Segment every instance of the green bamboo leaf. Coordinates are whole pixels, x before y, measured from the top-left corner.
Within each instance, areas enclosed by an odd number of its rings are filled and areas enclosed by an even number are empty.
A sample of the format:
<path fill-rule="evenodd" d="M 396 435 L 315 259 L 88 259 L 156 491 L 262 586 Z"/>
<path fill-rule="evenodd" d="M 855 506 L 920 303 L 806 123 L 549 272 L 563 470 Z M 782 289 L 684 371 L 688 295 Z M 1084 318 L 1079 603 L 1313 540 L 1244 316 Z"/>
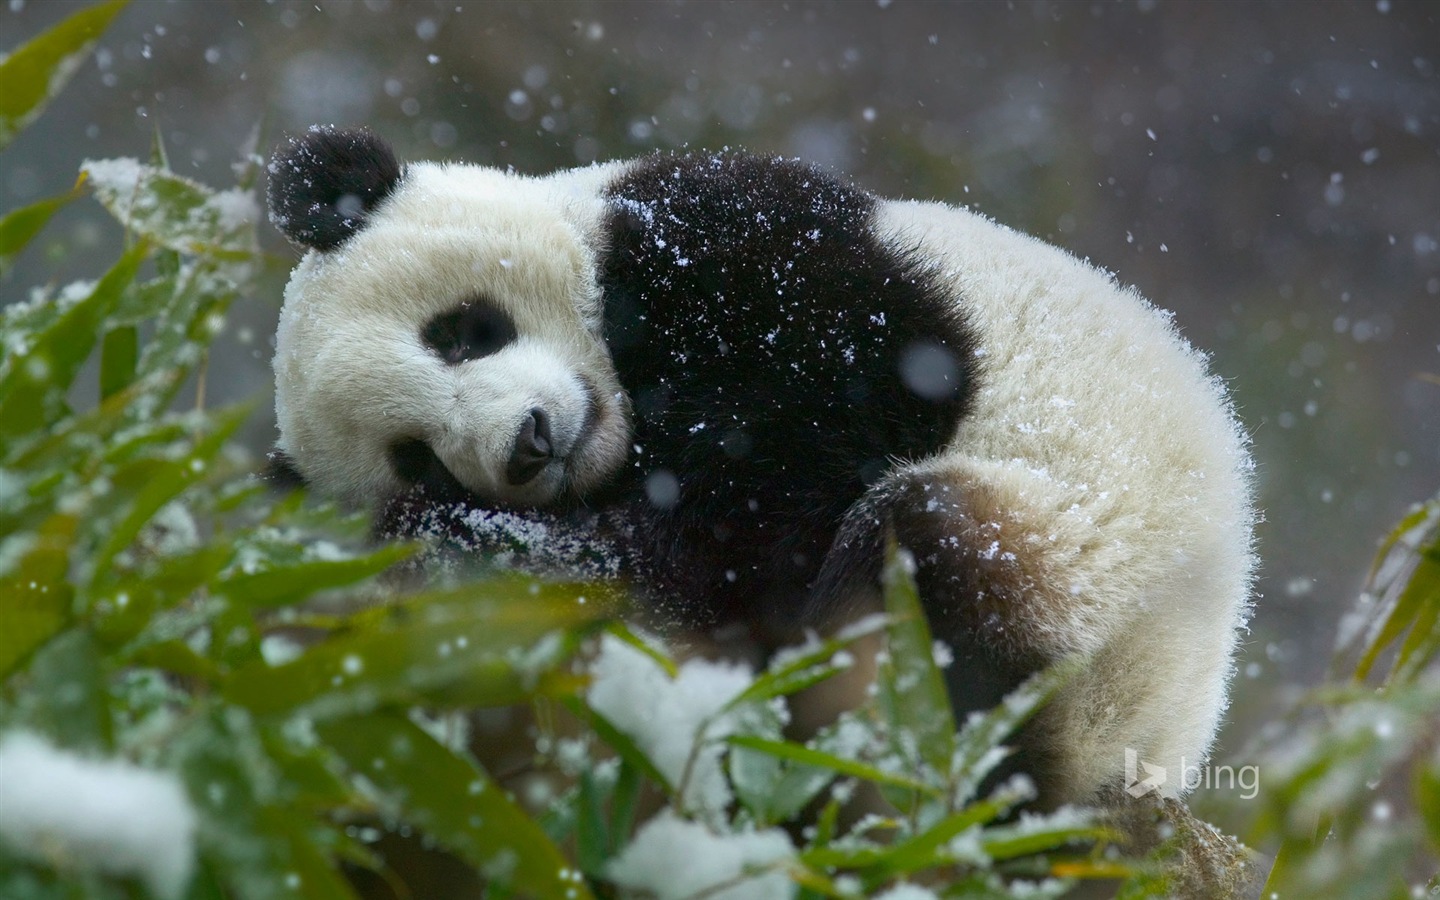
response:
<path fill-rule="evenodd" d="M 1423 607 L 1411 631 L 1398 654 L 1390 680 L 1408 681 L 1418 677 L 1430 668 L 1432 662 L 1440 657 L 1440 591 L 1430 591 L 1423 602 Z"/>
<path fill-rule="evenodd" d="M 808 765 L 759 751 L 733 745 L 726 757 L 726 764 L 737 799 L 759 826 L 786 821 L 798 813 L 836 777 L 832 770 Z"/>
<path fill-rule="evenodd" d="M 1440 751 L 1432 754 L 1427 766 L 1423 764 L 1417 768 L 1413 793 L 1432 850 L 1440 855 Z"/>
<path fill-rule="evenodd" d="M 86 161 L 82 164 L 96 198 L 132 233 L 173 251 L 235 261 L 246 261 L 256 250 L 254 230 L 260 219 L 259 205 L 253 194 L 239 190 L 215 191 L 200 183 L 155 166 L 141 164 L 132 158 Z"/>
<path fill-rule="evenodd" d="M 329 814 L 338 809 L 354 808 L 357 804 L 357 791 L 352 788 L 341 767 L 336 765 L 333 752 L 318 741 L 298 741 L 287 735 L 283 725 L 279 727 L 263 727 L 257 730 L 259 738 L 270 758 L 281 773 L 286 787 L 294 792 L 296 805 L 318 813 Z M 347 847 L 344 851 L 347 857 L 359 849 L 360 858 L 368 858 L 371 854 L 367 850 Z"/>
<path fill-rule="evenodd" d="M 762 702 L 781 696 L 792 695 L 848 669 L 851 661 L 840 654 L 854 642 L 883 629 L 886 623 L 882 617 L 873 617 L 856 628 L 847 629 L 842 636 L 821 641 L 813 648 L 785 658 L 782 663 L 757 676 L 748 688 L 724 706 L 726 711 L 748 704 Z"/>
<path fill-rule="evenodd" d="M 4 844 L 0 844 L 0 896 L 17 900 L 133 900 L 124 886 L 104 879 L 97 873 L 81 871 L 68 873 L 64 880 L 59 879 L 49 867 L 13 854 Z"/>
<path fill-rule="evenodd" d="M 870 765 L 836 756 L 791 741 L 769 739 L 747 735 L 734 735 L 726 739 L 731 746 L 760 752 L 774 757 L 828 770 L 835 773 L 902 788 L 933 796 L 939 796 L 936 788 L 921 781 L 902 775 L 886 771 Z"/>
<path fill-rule="evenodd" d="M 246 606 L 263 607 L 288 605 L 302 601 L 321 591 L 348 586 L 378 575 L 412 555 L 415 549 L 408 545 L 386 545 L 370 554 L 346 559 L 307 559 L 250 573 L 243 573 L 224 578 L 213 589 Z"/>
<path fill-rule="evenodd" d="M 107 447 L 107 457 L 113 458 L 111 439 L 123 428 L 129 435 L 135 423 L 135 407 L 146 405 L 146 398 L 168 387 L 175 373 L 166 373 L 149 377 L 101 401 L 97 406 L 76 415 L 63 419 L 33 441 L 17 447 L 0 446 L 12 453 L 4 460 L 12 472 L 53 469 L 68 472 L 81 467 L 84 461 L 93 460 L 95 446 L 99 444 Z M 140 428 L 155 427 L 153 421 Z"/>
<path fill-rule="evenodd" d="M 610 854 L 613 841 L 609 832 L 607 818 L 604 814 L 605 792 L 597 783 L 592 771 L 588 768 L 581 772 L 577 795 L 575 832 L 576 860 L 581 870 L 588 875 L 600 875 Z"/>
<path fill-rule="evenodd" d="M 129 664 L 160 669 L 166 672 L 212 684 L 219 676 L 218 669 L 212 661 L 197 653 L 185 642 L 178 640 L 170 640 L 145 646 L 126 658 Z"/>
<path fill-rule="evenodd" d="M 581 874 L 570 864 L 545 834 L 468 755 L 453 752 L 402 715 L 393 712 L 318 724 L 319 736 L 347 762 L 354 772 L 374 785 L 401 820 L 418 828 L 480 871 L 497 894 L 538 898 L 588 898 L 592 896 Z"/>
<path fill-rule="evenodd" d="M 216 273 L 213 260 L 187 267 L 170 278 L 170 294 L 165 298 L 153 328 L 153 336 L 145 345 L 137 364 L 138 377 L 147 377 L 165 372 L 189 373 L 205 359 L 209 346 L 223 324 L 223 317 L 237 293 L 231 280 Z M 182 382 L 176 378 L 167 393 L 156 394 L 162 409 L 169 405 Z"/>
<path fill-rule="evenodd" d="M 100 394 L 102 399 L 107 398 L 129 386 L 135 379 L 139 349 L 138 330 L 133 326 L 119 326 L 107 331 L 102 342 L 100 372 Z"/>
<path fill-rule="evenodd" d="M 863 876 L 872 888 L 894 878 L 922 871 L 951 860 L 945 849 L 951 840 L 972 827 L 986 825 L 1003 815 L 1029 796 L 1000 790 L 985 800 L 973 804 L 934 823 L 922 833 L 888 846 L 868 845 L 831 846 L 811 850 L 801 854 L 801 861 L 810 868 L 825 870 L 833 868 L 863 870 Z"/>
<path fill-rule="evenodd" d="M 106 753 L 113 747 L 113 724 L 106 682 L 106 667 L 97 643 L 84 628 L 72 628 L 61 633 L 36 652 L 27 671 L 26 700 L 33 707 L 29 722 L 54 739 L 58 745 L 71 749 Z"/>
<path fill-rule="evenodd" d="M 816 848 L 826 847 L 836 836 L 841 805 L 840 799 L 832 797 L 826 804 L 820 813 L 815 824 L 815 835 L 812 846 Z"/>
<path fill-rule="evenodd" d="M 176 273 L 170 273 L 134 283 L 128 287 L 109 319 L 113 326 L 135 326 L 161 315 L 173 304 L 176 287 Z M 157 264 L 163 254 L 157 253 L 155 257 Z M 171 255 L 166 250 L 163 255 Z"/>
<path fill-rule="evenodd" d="M 617 755 L 625 765 L 632 768 L 660 787 L 666 796 L 673 796 L 676 789 L 665 775 L 660 772 L 629 735 L 617 728 L 602 715 L 591 709 L 579 696 L 562 698 L 563 705 L 593 730 L 603 743 Z"/>
<path fill-rule="evenodd" d="M 162 748 L 167 766 L 179 772 L 202 824 L 198 830 L 202 862 L 224 886 L 224 896 L 245 900 L 271 900 L 354 897 L 353 892 L 335 868 L 329 850 L 321 841 L 330 832 L 296 815 L 292 785 L 282 777 L 282 770 L 271 757 L 250 719 L 241 712 L 218 705 L 197 704 L 190 717 Z"/>
<path fill-rule="evenodd" d="M 1435 654 L 1437 618 L 1440 613 L 1440 559 L 1435 558 L 1433 547 L 1440 532 L 1440 501 L 1431 501 L 1406 518 L 1389 536 L 1374 568 L 1377 574 L 1385 568 L 1383 564 L 1397 558 L 1397 554 L 1413 554 L 1417 560 L 1404 585 L 1392 581 L 1383 585 L 1374 585 L 1374 575 L 1369 588 L 1387 598 L 1394 597 L 1384 621 L 1365 646 L 1355 669 L 1355 678 L 1362 680 L 1368 675 L 1381 653 L 1407 631 L 1411 632 L 1392 670 L 1392 677 L 1398 674 L 1403 665 L 1407 671 L 1420 668 Z"/>
<path fill-rule="evenodd" d="M 970 716 L 956 738 L 956 754 L 949 768 L 953 783 L 952 797 L 959 802 L 968 801 L 984 779 L 1005 757 L 996 750 L 1056 694 L 1058 690 L 1083 667 L 1083 659 L 1077 656 L 1064 660 L 1032 676 L 1013 691 L 995 708 Z"/>
<path fill-rule="evenodd" d="M 357 617 L 355 630 L 321 642 L 290 662 L 273 667 L 259 660 L 234 671 L 222 690 L 226 698 L 261 715 L 282 715 L 302 710 L 317 718 L 363 713 L 390 704 L 412 705 L 424 701 L 439 705 L 497 706 L 522 702 L 537 693 L 568 692 L 579 686 L 552 672 L 574 649 L 567 632 L 598 617 L 593 606 L 575 602 L 579 589 L 549 584 L 530 594 L 504 596 L 501 584 L 482 583 L 467 590 L 412 598 L 379 611 L 372 618 Z"/>
<path fill-rule="evenodd" d="M 95 554 L 91 566 L 91 582 L 95 585 L 106 583 L 112 576 L 110 565 L 116 555 L 132 545 L 142 529 L 160 509 L 197 481 L 208 469 L 226 441 L 249 415 L 249 405 L 242 405 L 213 414 L 210 421 L 211 431 L 198 439 L 180 459 L 141 459 L 114 473 L 110 479 L 114 486 L 106 498 L 122 498 L 129 502 L 120 520 L 107 523 L 107 538 Z"/>
<path fill-rule="evenodd" d="M 934 660 L 934 645 L 910 567 L 913 563 L 908 553 L 898 549 L 890 535 L 882 577 L 885 609 L 889 617 L 887 628 L 888 650 L 880 666 L 877 682 L 881 709 L 889 725 L 892 747 L 898 755 L 931 772 L 948 772 L 954 755 L 956 727 L 942 672 Z"/>
<path fill-rule="evenodd" d="M 69 485 L 78 485 L 85 477 L 80 470 L 93 468 L 95 448 L 103 444 L 124 415 L 128 397 L 117 397 L 82 415 L 64 418 L 42 434 L 27 436 L 28 440 L 0 443 L 0 467 L 8 473 L 7 489 L 0 492 L 0 534 L 17 534 L 30 531 L 53 512 L 57 497 L 62 496 Z"/>
<path fill-rule="evenodd" d="M 100 324 L 133 278 L 148 251 L 142 242 L 130 248 L 85 297 L 69 304 L 41 331 L 27 335 L 20 347 L 8 347 L 4 362 L 0 364 L 0 444 L 9 439 L 32 436 L 63 413 L 65 393 L 93 347 Z"/>
<path fill-rule="evenodd" d="M 663 670 L 668 678 L 673 679 L 678 676 L 678 665 L 668 655 L 652 646 L 639 636 L 622 622 L 618 621 L 611 623 L 605 628 L 605 632 L 617 638 L 642 653 Z"/>
<path fill-rule="evenodd" d="M 996 862 L 1044 852 L 1080 842 L 1088 843 L 1115 838 L 1112 832 L 1087 820 L 1079 823 L 1071 821 L 1074 816 L 1059 814 L 1051 821 L 1042 820 L 1021 825 L 995 827 L 987 831 L 980 842 L 985 854 Z"/>
<path fill-rule="evenodd" d="M 1397 655 L 1392 671 L 1391 680 L 1409 681 L 1427 669 L 1440 651 L 1440 554 L 1431 549 L 1423 551 L 1403 590 L 1397 606 L 1405 605 L 1415 610 L 1410 622 L 1410 630 Z"/>
<path fill-rule="evenodd" d="M 55 212 L 79 196 L 79 190 L 73 190 L 65 194 L 48 198 L 10 212 L 0 220 L 0 277 L 5 276 L 11 268 L 15 258 L 43 228 Z"/>
<path fill-rule="evenodd" d="M 1376 552 L 1368 577 L 1373 579 L 1389 553 L 1404 536 L 1435 514 L 1438 501 L 1434 499 L 1426 503 L 1419 504 L 1399 522 L 1383 540 Z"/>
<path fill-rule="evenodd" d="M 641 785 L 640 770 L 621 758 L 611 802 L 611 813 L 608 824 L 608 831 L 611 843 L 607 855 L 613 856 L 618 853 L 628 840 L 633 829 Z"/>
<path fill-rule="evenodd" d="M 50 100 L 54 98 L 83 63 L 95 41 L 129 0 L 114 0 L 78 12 L 16 50 L 0 62 L 0 81 L 5 87 L 0 93 L 0 148 L 6 146 L 32 121 L 38 117 Z"/>
<path fill-rule="evenodd" d="M 70 550 L 78 523 L 76 515 L 53 512 L 40 528 L 31 533 L 13 534 L 0 541 L 1 558 L 19 557 L 11 571 L 0 573 L 0 619 L 4 619 L 4 627 L 0 629 L 0 680 L 5 677 L 34 651 L 63 628 L 71 617 L 73 590 L 67 579 Z"/>

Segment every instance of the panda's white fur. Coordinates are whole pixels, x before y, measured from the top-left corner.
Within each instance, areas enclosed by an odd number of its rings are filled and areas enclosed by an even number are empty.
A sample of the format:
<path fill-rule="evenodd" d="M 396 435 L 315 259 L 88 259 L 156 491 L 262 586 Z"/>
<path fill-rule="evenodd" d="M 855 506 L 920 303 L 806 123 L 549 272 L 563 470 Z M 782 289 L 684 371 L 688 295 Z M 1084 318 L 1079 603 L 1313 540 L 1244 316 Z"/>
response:
<path fill-rule="evenodd" d="M 1032 571 L 1032 600 L 1016 623 L 1041 643 L 1094 656 L 1050 713 L 1055 743 L 1069 760 L 1067 798 L 1083 797 L 1095 785 L 1117 785 L 1126 747 L 1172 774 L 1203 764 L 1226 704 L 1234 644 L 1246 619 L 1253 566 L 1249 455 L 1222 382 L 1206 373 L 1206 360 L 1179 336 L 1169 315 L 1066 252 L 968 211 L 934 203 L 886 202 L 877 226 L 896 245 L 923 247 L 962 296 L 980 335 L 988 377 L 946 453 L 919 466 L 984 503 L 982 517 L 998 524 L 996 553 L 1014 553 Z M 1161 793 L 1176 797 L 1185 787 L 1169 773 Z"/>
<path fill-rule="evenodd" d="M 566 476 L 582 491 L 616 468 L 628 450 L 626 399 L 612 371 L 600 336 L 600 304 L 590 240 L 598 210 L 554 181 L 527 179 L 472 166 L 413 163 L 406 170 L 406 189 L 390 197 L 386 212 L 333 252 L 308 254 L 292 274 L 278 331 L 275 361 L 280 446 L 320 490 L 364 503 L 402 488 L 384 452 L 393 437 L 412 436 L 427 440 L 460 481 L 480 494 L 517 503 L 543 504 L 553 499 Z M 421 344 L 416 325 L 478 291 L 496 299 L 515 315 L 522 339 L 475 366 L 449 367 Z M 579 428 L 586 399 L 575 375 L 582 371 L 594 374 L 600 401 L 592 439 L 566 468 L 552 467 L 539 479 L 516 487 L 506 483 L 502 471 L 514 431 L 527 411 L 541 403 L 555 408 L 562 429 Z M 579 437 L 567 430 L 555 436 L 563 456 Z"/>
<path fill-rule="evenodd" d="M 1047 709 L 1037 737 L 1056 770 L 1046 788 L 1048 802 L 1083 800 L 1103 788 L 1121 789 L 1127 751 L 1170 774 L 1160 792 L 1179 796 L 1183 767 L 1203 765 L 1224 708 L 1236 641 L 1247 615 L 1253 566 L 1250 462 L 1223 386 L 1163 313 L 1104 273 L 1063 252 L 966 210 L 940 204 L 877 200 L 864 228 L 881 248 L 922 264 L 927 284 L 957 308 L 971 336 L 976 386 L 952 434 L 937 452 L 891 462 L 884 478 L 945 501 L 963 497 L 966 530 L 931 547 L 932 556 L 959 541 L 1000 600 L 984 632 L 1028 660 L 1084 653 L 1091 661 Z M 627 201 L 606 194 L 639 163 L 617 163 L 533 178 L 476 166 L 412 163 L 396 183 L 364 196 L 366 209 L 315 239 L 288 218 L 316 208 L 271 192 L 277 225 L 313 248 L 295 270 L 285 296 L 275 358 L 280 452 L 305 480 L 328 493 L 378 507 L 407 489 L 388 454 L 398 439 L 419 438 L 470 495 L 508 508 L 547 507 L 567 496 L 585 502 L 632 462 L 635 413 L 607 346 L 603 289 L 597 274 L 614 238 L 607 223 Z M 518 337 L 504 348 L 460 365 L 447 364 L 417 337 L 423 323 L 478 294 L 513 316 Z M 539 406 L 552 411 L 554 456 L 534 480 L 512 485 L 504 471 L 522 421 Z M 304 183 L 323 163 L 293 149 L 323 131 L 291 144 L 271 179 Z M 892 514 L 918 516 L 937 505 L 930 499 Z M 835 398 L 816 398 L 817 429 Z M 879 517 L 856 505 L 846 522 Z M 830 556 L 848 547 L 843 528 Z"/>

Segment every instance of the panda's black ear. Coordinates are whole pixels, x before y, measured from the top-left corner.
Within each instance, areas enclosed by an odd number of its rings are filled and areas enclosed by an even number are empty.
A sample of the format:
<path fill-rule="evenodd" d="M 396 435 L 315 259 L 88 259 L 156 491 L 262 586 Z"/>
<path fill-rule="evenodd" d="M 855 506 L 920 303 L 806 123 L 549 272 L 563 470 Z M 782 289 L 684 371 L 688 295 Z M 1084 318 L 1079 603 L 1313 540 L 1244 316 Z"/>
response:
<path fill-rule="evenodd" d="M 303 246 L 325 251 L 335 248 L 363 227 L 368 214 L 390 194 L 401 178 L 401 169 L 389 145 L 367 128 L 338 128 L 318 125 L 310 127 L 303 135 L 290 137 L 277 148 L 267 168 L 269 177 L 267 195 L 270 221 L 292 241 Z"/>

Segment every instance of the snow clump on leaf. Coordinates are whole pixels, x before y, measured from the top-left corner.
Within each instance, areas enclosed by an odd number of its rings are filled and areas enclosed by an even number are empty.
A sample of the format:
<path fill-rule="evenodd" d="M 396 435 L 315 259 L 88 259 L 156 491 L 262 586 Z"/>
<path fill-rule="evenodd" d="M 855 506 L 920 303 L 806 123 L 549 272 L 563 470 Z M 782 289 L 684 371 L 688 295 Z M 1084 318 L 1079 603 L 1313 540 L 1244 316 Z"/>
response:
<path fill-rule="evenodd" d="M 686 821 L 667 808 L 644 825 L 629 846 L 609 865 L 608 876 L 622 887 L 650 892 L 659 900 L 676 900 L 703 895 L 708 900 L 790 900 L 797 889 L 782 864 L 793 855 L 793 847 L 786 833 L 778 828 L 718 835 L 699 823 Z"/>
<path fill-rule="evenodd" d="M 90 759 L 56 748 L 43 738 L 28 732 L 13 732 L 0 738 L 0 841 L 23 857 L 42 862 L 59 860 L 69 866 L 94 869 L 106 874 L 138 877 L 154 895 L 165 900 L 182 896 L 195 865 L 196 814 L 178 778 L 171 773 L 145 769 L 120 759 Z"/>
<path fill-rule="evenodd" d="M 682 663 L 673 681 L 653 658 L 622 640 L 606 634 L 591 669 L 593 680 L 587 695 L 589 706 L 618 730 L 628 735 L 673 788 L 681 792 L 682 808 L 709 820 L 722 821 L 732 795 L 721 764 L 724 738 L 736 730 L 735 716 L 720 711 L 753 682 L 748 667 L 696 659 Z"/>

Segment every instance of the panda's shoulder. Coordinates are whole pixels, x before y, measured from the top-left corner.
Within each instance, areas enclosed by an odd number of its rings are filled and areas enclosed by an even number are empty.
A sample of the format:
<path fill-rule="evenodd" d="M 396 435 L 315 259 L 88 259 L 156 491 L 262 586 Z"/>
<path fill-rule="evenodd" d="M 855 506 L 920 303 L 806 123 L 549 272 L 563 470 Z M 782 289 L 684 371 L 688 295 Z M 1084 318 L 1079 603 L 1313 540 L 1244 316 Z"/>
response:
<path fill-rule="evenodd" d="M 666 222 L 683 223 L 687 233 L 734 232 L 741 229 L 774 234 L 821 223 L 858 232 L 867 228 L 876 198 L 842 177 L 819 166 L 798 159 L 725 150 L 715 152 L 656 153 L 634 160 L 615 172 L 602 190 L 607 200 L 632 216 L 641 215 L 649 227 L 664 230 Z"/>

